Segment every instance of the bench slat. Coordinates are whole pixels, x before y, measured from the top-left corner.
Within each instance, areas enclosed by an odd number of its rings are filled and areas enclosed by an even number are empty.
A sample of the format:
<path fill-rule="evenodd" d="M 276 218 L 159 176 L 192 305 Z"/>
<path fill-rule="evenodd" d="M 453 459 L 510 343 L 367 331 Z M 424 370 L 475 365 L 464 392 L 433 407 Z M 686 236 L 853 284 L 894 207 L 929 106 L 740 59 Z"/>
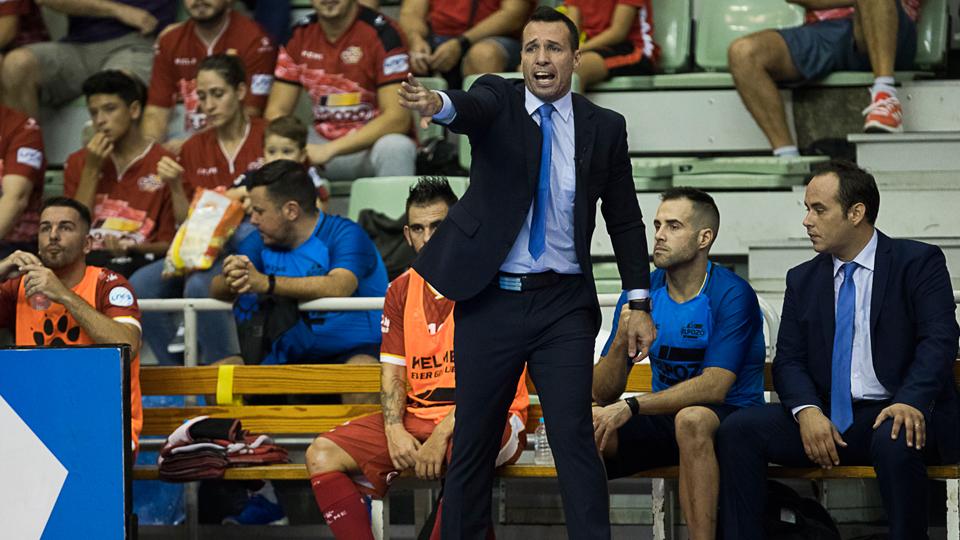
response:
<path fill-rule="evenodd" d="M 871 479 L 876 477 L 874 468 L 865 466 L 856 466 L 836 467 L 830 470 L 815 468 L 797 468 L 769 466 L 767 475 L 772 478 L 831 479 Z M 308 474 L 303 464 L 283 464 L 279 465 L 234 468 L 225 470 L 224 478 L 228 480 L 308 480 Z M 525 464 L 508 466 L 498 470 L 497 476 L 507 478 L 554 478 L 556 474 L 555 468 Z M 947 466 L 931 466 L 927 468 L 929 478 L 938 479 L 956 479 L 960 473 L 960 466 L 951 465 Z M 651 469 L 635 474 L 632 478 L 677 478 L 679 469 L 675 466 Z M 137 466 L 134 470 L 134 480 L 154 480 L 159 478 L 157 466 Z M 406 471 L 401 477 L 413 477 L 410 471 Z"/>
<path fill-rule="evenodd" d="M 309 434 L 314 435 L 330 430 L 347 420 L 380 411 L 380 405 L 303 405 L 203 407 L 163 408 L 145 408 L 144 413 L 144 423 L 142 436 L 168 436 L 188 418 L 205 415 L 216 418 L 237 418 L 241 420 L 243 428 L 256 433 L 283 434 Z"/>
<path fill-rule="evenodd" d="M 347 392 L 380 392 L 380 367 L 376 365 L 278 365 L 274 366 L 235 366 L 233 388 L 234 394 L 261 395 L 294 394 L 337 394 Z M 140 382 L 143 395 L 193 395 L 216 394 L 218 366 L 203 366 L 194 368 L 172 367 L 144 367 L 141 371 Z"/>

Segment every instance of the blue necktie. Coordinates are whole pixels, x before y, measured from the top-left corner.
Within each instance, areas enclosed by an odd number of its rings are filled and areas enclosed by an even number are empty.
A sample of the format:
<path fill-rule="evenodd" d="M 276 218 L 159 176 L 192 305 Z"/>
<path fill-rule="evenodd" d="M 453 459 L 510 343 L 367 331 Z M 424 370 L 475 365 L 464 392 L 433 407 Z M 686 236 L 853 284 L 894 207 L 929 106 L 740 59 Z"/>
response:
<path fill-rule="evenodd" d="M 853 341 L 855 328 L 856 288 L 853 275 L 858 266 L 857 263 L 852 262 L 841 265 L 844 276 L 837 298 L 835 333 L 832 356 L 831 391 L 831 420 L 841 434 L 853 424 L 852 397 L 850 384 Z"/>
<path fill-rule="evenodd" d="M 542 143 L 540 167 L 537 191 L 535 195 L 528 245 L 528 251 L 534 260 L 538 260 L 545 250 L 546 220 L 546 213 L 550 200 L 550 182 L 553 128 L 551 114 L 555 109 L 553 105 L 548 103 L 540 106 L 537 110 L 541 120 L 540 125 L 542 136 Z"/>

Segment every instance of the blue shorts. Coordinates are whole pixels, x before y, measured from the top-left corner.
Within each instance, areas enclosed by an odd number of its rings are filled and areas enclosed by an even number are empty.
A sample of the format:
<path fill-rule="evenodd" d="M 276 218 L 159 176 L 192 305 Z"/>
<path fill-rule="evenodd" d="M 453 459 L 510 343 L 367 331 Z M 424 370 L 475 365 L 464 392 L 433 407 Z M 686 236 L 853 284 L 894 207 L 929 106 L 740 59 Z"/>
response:
<path fill-rule="evenodd" d="M 628 476 L 644 470 L 661 467 L 679 465 L 679 450 L 676 439 L 674 414 L 662 415 L 635 415 L 617 430 L 617 456 L 605 459 L 607 474 L 610 479 Z M 727 404 L 705 404 L 701 406 L 713 411 L 721 422 L 729 415 L 741 409 L 741 407 Z"/>
<path fill-rule="evenodd" d="M 777 30 L 785 41 L 794 64 L 802 76 L 801 82 L 808 82 L 821 79 L 836 71 L 871 71 L 871 64 L 867 52 L 858 50 L 855 42 L 852 17 L 818 22 L 796 27 Z M 900 0 L 895 0 L 899 18 L 895 70 L 908 70 L 913 68 L 917 42 L 917 34 L 916 25 L 903 10 Z"/>

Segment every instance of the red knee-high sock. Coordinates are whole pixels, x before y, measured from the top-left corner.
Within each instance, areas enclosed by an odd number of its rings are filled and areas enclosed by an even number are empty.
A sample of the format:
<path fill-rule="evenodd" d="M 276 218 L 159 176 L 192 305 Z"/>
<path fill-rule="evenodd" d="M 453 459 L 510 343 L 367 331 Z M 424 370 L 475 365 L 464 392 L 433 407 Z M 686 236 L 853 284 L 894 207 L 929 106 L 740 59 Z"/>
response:
<path fill-rule="evenodd" d="M 347 475 L 341 472 L 331 472 L 311 476 L 311 484 L 317 504 L 331 530 L 337 539 L 350 539 L 373 540 L 371 526 L 367 508 L 357 487 Z"/>
<path fill-rule="evenodd" d="M 441 529 L 442 507 L 442 501 L 438 501 L 437 513 L 435 519 L 435 525 L 431 532 L 430 540 L 441 540 Z M 493 523 L 491 522 L 488 527 L 486 538 L 486 540 L 495 540 L 495 533 Z"/>

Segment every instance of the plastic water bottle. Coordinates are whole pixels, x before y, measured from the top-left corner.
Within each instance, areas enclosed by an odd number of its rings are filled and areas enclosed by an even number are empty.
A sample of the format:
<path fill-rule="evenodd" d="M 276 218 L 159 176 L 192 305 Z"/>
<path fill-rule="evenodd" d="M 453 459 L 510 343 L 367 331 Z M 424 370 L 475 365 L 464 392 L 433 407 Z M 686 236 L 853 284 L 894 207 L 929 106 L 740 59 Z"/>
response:
<path fill-rule="evenodd" d="M 534 464 L 542 466 L 554 466 L 554 461 L 547 437 L 544 420 L 541 416 L 539 419 L 539 424 L 535 431 L 535 438 L 534 445 L 535 449 L 534 460 Z"/>
<path fill-rule="evenodd" d="M 51 301 L 45 294 L 37 292 L 39 293 L 35 293 L 29 297 L 29 303 L 32 309 L 39 311 L 46 311 L 51 305 Z"/>

